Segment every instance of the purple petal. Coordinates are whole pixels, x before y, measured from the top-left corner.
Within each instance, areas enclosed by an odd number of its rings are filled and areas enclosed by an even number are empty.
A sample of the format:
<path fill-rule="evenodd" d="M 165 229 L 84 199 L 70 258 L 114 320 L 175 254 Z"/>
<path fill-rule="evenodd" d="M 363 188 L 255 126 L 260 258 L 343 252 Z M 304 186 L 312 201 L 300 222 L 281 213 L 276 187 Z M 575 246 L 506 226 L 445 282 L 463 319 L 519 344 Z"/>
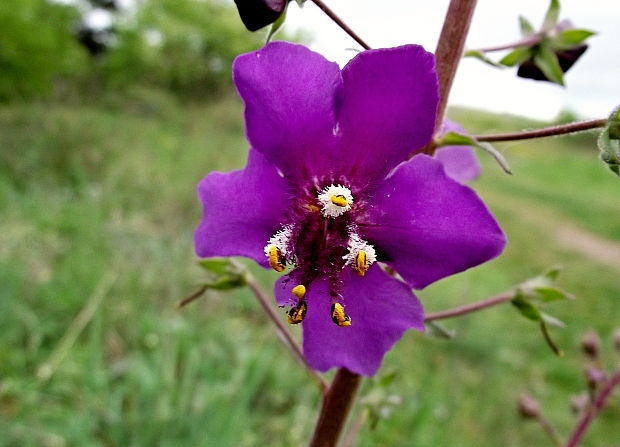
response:
<path fill-rule="evenodd" d="M 288 178 L 306 179 L 313 174 L 323 174 L 330 170 L 336 155 L 330 148 L 334 145 L 335 111 L 336 96 L 341 87 L 342 80 L 338 65 L 300 45 L 283 42 L 273 42 L 260 50 L 237 57 L 233 65 L 233 80 L 245 104 L 245 115 L 247 136 L 253 147 L 259 151 L 272 163 L 283 171 Z"/>
<path fill-rule="evenodd" d="M 418 45 L 407 45 L 402 47 L 366 51 L 359 54 L 347 64 L 342 73 L 344 85 L 342 103 L 338 119 L 342 141 L 341 156 L 348 161 L 352 168 L 349 174 L 355 176 L 357 180 L 364 179 L 371 180 L 381 178 L 411 153 L 427 144 L 433 135 L 439 95 L 434 56 Z"/>
<path fill-rule="evenodd" d="M 481 170 L 480 164 L 472 147 L 468 146 L 444 146 L 435 151 L 434 157 L 442 164 L 447 175 L 458 182 L 463 183 L 476 179 L 480 176 Z M 440 134 L 443 135 L 449 132 L 455 132 L 466 136 L 465 130 L 457 124 L 448 120 L 444 120 Z"/>
<path fill-rule="evenodd" d="M 379 257 L 397 270 L 404 279 L 415 288 L 422 288 L 439 279 L 460 272 L 489 260 L 500 254 L 506 243 L 504 234 L 486 207 L 473 190 L 447 177 L 440 163 L 425 155 L 418 155 L 399 166 L 390 177 L 386 179 L 372 195 L 368 215 L 368 224 L 359 226 L 363 236 L 372 243 L 380 252 Z"/>
<path fill-rule="evenodd" d="M 246 168 L 228 173 L 212 172 L 201 181 L 198 187 L 198 196 L 203 205 L 203 218 L 195 233 L 195 251 L 201 257 L 224 256 L 243 256 L 251 258 L 263 266 L 268 267 L 268 261 L 263 250 L 269 239 L 282 225 L 282 212 L 288 208 L 288 184 L 277 172 L 276 168 L 254 149 L 250 149 Z"/>
<path fill-rule="evenodd" d="M 350 268 L 343 272 L 344 288 L 342 292 L 344 308 L 353 321 L 350 327 L 338 327 L 331 319 L 331 300 L 326 279 L 320 279 L 311 284 L 307 292 L 308 312 L 303 324 L 304 341 L 303 339 L 304 353 L 309 364 L 318 371 L 326 371 L 334 367 L 344 367 L 353 372 L 367 376 L 375 375 L 380 366 L 384 356 L 402 336 L 407 329 L 424 330 L 423 311 L 421 304 L 406 284 L 384 273 L 378 265 L 373 265 L 363 277 L 357 276 Z M 284 279 L 277 284 L 275 288 L 278 304 L 288 304 L 291 289 L 295 284 Z"/>

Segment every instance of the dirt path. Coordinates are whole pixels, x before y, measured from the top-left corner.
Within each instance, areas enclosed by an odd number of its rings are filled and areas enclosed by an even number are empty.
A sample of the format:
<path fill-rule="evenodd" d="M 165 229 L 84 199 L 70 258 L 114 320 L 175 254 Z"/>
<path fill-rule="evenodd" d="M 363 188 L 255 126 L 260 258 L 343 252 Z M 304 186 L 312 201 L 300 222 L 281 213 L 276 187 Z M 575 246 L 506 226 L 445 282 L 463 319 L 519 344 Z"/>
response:
<path fill-rule="evenodd" d="M 537 203 L 519 198 L 501 196 L 496 193 L 485 191 L 484 197 L 490 201 L 494 206 L 508 209 L 509 202 L 509 211 L 523 221 L 543 231 L 548 231 L 550 226 L 553 226 L 553 230 L 550 234 L 558 246 L 577 252 L 593 261 L 604 265 L 620 273 L 620 241 L 613 240 L 604 238 L 581 227 L 569 219 Z"/>

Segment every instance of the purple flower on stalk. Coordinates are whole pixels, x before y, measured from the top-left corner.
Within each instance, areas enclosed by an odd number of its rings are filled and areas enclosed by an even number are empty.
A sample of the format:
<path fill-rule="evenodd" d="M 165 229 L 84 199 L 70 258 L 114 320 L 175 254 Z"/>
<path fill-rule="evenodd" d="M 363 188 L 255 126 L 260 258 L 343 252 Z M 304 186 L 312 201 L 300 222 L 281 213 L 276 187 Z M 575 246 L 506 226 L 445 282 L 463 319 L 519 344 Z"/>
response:
<path fill-rule="evenodd" d="M 441 278 L 467 269 L 499 255 L 506 241 L 497 223 L 473 191 L 447 176 L 440 162 L 423 154 L 403 162 L 411 152 L 424 146 L 432 138 L 438 100 L 438 88 L 433 56 L 416 45 L 362 52 L 342 69 L 301 45 L 275 42 L 258 51 L 237 57 L 233 67 L 233 80 L 244 102 L 247 137 L 251 145 L 246 168 L 232 173 L 211 173 L 199 184 L 199 195 L 205 213 L 194 237 L 198 256 L 245 256 L 279 272 L 290 266 L 294 268 L 274 285 L 277 304 L 290 307 L 288 318 L 291 324 L 303 322 L 304 352 L 309 364 L 320 371 L 340 366 L 362 375 L 373 375 L 378 369 L 385 354 L 408 329 L 423 330 L 423 308 L 410 288 L 422 288 Z M 378 263 L 383 263 L 399 273 L 404 282 L 387 273 Z"/>

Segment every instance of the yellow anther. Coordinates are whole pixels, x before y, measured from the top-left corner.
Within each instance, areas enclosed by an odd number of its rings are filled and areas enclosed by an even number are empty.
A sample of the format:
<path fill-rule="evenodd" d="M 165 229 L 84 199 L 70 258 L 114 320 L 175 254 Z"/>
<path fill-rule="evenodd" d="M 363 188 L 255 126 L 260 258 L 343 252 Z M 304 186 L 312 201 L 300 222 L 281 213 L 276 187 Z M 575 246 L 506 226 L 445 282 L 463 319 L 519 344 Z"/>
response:
<path fill-rule="evenodd" d="M 351 318 L 345 313 L 344 308 L 340 303 L 334 303 L 331 308 L 332 320 L 334 323 L 341 327 L 351 326 Z"/>
<path fill-rule="evenodd" d="M 271 246 L 269 249 L 269 263 L 271 268 L 278 272 L 282 272 L 285 269 L 284 260 L 280 249 L 275 246 Z"/>
<path fill-rule="evenodd" d="M 288 323 L 292 325 L 301 323 L 304 319 L 306 315 L 307 311 L 307 305 L 305 301 L 300 301 L 297 306 L 291 308 L 287 314 Z"/>
<path fill-rule="evenodd" d="M 292 294 L 296 297 L 300 299 L 301 299 L 305 296 L 306 292 L 306 287 L 303 285 L 296 285 L 292 290 Z"/>
<path fill-rule="evenodd" d="M 343 208 L 349 205 L 349 204 L 344 195 L 332 195 L 330 199 L 332 203 Z"/>
<path fill-rule="evenodd" d="M 369 265 L 366 252 L 362 250 L 360 250 L 357 254 L 355 260 L 355 266 L 354 270 L 356 271 L 359 276 L 364 276 L 369 267 Z"/>

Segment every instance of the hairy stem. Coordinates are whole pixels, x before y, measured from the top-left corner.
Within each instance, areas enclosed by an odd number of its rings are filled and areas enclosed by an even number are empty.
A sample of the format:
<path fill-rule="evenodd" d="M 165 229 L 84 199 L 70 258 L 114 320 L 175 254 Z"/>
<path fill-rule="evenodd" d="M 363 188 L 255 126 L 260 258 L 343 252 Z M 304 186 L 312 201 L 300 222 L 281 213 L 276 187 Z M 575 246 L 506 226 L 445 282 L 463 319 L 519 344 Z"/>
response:
<path fill-rule="evenodd" d="M 283 342 L 289 349 L 292 354 L 306 370 L 311 377 L 317 382 L 320 387 L 323 394 L 327 391 L 328 385 L 324 378 L 315 371 L 307 362 L 300 347 L 291 335 L 279 316 L 270 305 L 270 301 L 265 293 L 258 284 L 253 276 L 249 272 L 245 272 L 245 280 L 248 286 L 256 297 L 268 316 L 275 325 L 278 334 Z"/>
<path fill-rule="evenodd" d="M 361 376 L 352 372 L 342 367 L 338 371 L 332 383 L 324 397 L 320 415 L 317 422 L 312 439 L 309 445 L 311 447 L 335 447 L 337 444 L 343 430 L 352 407 L 362 380 Z"/>
<path fill-rule="evenodd" d="M 511 43 L 502 45 L 479 48 L 469 49 L 466 51 L 470 51 L 483 53 L 499 51 L 518 48 L 523 47 L 534 45 L 542 41 L 542 36 L 537 34 Z"/>
<path fill-rule="evenodd" d="M 614 374 L 605 384 L 598 395 L 593 402 L 589 410 L 582 415 L 569 439 L 564 447 L 578 447 L 582 439 L 591 423 L 605 406 L 615 387 L 620 384 L 620 366 Z"/>
<path fill-rule="evenodd" d="M 324 4 L 322 0 L 311 0 L 316 5 L 333 21 L 343 30 L 367 51 L 372 48 L 354 32 L 350 27 L 331 10 L 328 6 Z"/>
<path fill-rule="evenodd" d="M 477 0 L 451 0 L 442 29 L 435 55 L 440 91 L 440 98 L 437 113 L 436 124 L 435 128 L 436 132 L 441 128 L 450 92 L 456 72 L 464 50 L 465 42 L 471 23 Z M 432 154 L 436 148 L 432 140 L 421 152 Z"/>
<path fill-rule="evenodd" d="M 493 142 L 510 141 L 548 137 L 580 132 L 602 127 L 606 125 L 608 121 L 607 119 L 596 119 L 585 121 L 572 123 L 553 126 L 545 128 L 533 130 L 512 133 L 483 135 L 473 136 L 473 138 L 480 142 Z"/>
<path fill-rule="evenodd" d="M 509 291 L 499 295 L 480 301 L 448 310 L 435 313 L 427 314 L 425 318 L 425 322 L 455 317 L 474 312 L 493 306 L 512 300 L 514 297 L 514 291 Z"/>

